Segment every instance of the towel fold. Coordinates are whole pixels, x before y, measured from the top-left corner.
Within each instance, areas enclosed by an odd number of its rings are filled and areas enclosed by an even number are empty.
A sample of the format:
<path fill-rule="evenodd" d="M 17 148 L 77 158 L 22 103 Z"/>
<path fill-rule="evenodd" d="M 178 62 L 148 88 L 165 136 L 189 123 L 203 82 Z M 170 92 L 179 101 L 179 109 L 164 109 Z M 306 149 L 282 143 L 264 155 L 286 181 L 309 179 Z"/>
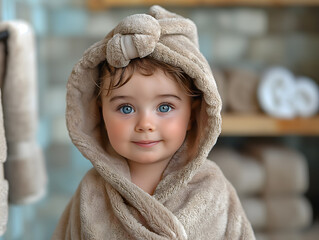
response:
<path fill-rule="evenodd" d="M 312 218 L 312 210 L 311 206 L 309 202 L 305 197 L 300 195 L 295 196 L 281 197 L 268 196 L 263 198 L 257 198 L 241 199 L 242 204 L 247 216 L 251 223 L 253 228 L 257 230 L 278 231 L 301 230 L 307 227 L 311 226 Z"/>
<path fill-rule="evenodd" d="M 232 111 L 236 112 L 245 113 L 254 113 L 259 110 L 259 106 L 257 98 L 257 89 L 259 81 L 258 75 L 254 72 L 242 69 L 237 69 L 229 71 L 228 76 L 228 95 L 227 93 L 228 99 L 229 107 Z"/>
<path fill-rule="evenodd" d="M 39 199 L 45 191 L 46 181 L 46 171 L 44 165 L 44 159 L 40 149 L 37 145 L 36 140 L 37 118 L 37 92 L 36 69 L 36 60 L 34 36 L 33 30 L 26 22 L 20 21 L 9 21 L 0 23 L 0 31 L 8 31 L 10 37 L 6 40 L 7 46 L 6 67 L 4 76 L 1 81 L 1 85 L 5 134 L 8 150 L 8 158 L 5 165 L 5 175 L 9 182 L 10 191 L 9 192 L 9 198 L 12 203 L 29 203 Z"/>

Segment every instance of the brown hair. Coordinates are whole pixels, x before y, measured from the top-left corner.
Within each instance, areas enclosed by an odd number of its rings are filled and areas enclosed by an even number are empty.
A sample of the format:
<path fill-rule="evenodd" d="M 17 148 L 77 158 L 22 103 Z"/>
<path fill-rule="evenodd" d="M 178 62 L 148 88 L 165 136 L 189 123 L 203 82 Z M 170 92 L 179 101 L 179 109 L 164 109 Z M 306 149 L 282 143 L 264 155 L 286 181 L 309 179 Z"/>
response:
<path fill-rule="evenodd" d="M 194 85 L 194 80 L 186 74 L 184 72 L 181 68 L 170 65 L 159 61 L 149 57 L 143 58 L 138 58 L 131 60 L 129 65 L 125 67 L 121 68 L 115 68 L 111 66 L 105 61 L 100 66 L 100 73 L 99 82 L 97 83 L 98 89 L 98 93 L 99 99 L 103 89 L 107 91 L 106 95 L 109 95 L 112 90 L 119 88 L 127 83 L 131 78 L 134 72 L 137 71 L 142 74 L 146 76 L 151 76 L 157 69 L 161 69 L 165 74 L 167 74 L 174 79 L 185 92 L 189 96 L 194 97 L 198 97 L 202 95 L 202 92 Z M 110 78 L 109 86 L 105 86 L 105 79 Z"/>

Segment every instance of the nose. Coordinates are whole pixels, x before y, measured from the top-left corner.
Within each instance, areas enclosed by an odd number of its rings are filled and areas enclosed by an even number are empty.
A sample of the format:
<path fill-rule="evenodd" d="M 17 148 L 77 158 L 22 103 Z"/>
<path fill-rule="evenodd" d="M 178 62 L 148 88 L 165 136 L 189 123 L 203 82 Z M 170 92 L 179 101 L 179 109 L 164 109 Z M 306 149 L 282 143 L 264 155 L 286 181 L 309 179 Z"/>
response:
<path fill-rule="evenodd" d="M 139 117 L 138 118 L 137 125 L 136 123 L 135 130 L 137 132 L 151 132 L 155 131 L 156 127 L 155 126 L 155 122 L 151 114 L 147 113 L 141 113 Z"/>

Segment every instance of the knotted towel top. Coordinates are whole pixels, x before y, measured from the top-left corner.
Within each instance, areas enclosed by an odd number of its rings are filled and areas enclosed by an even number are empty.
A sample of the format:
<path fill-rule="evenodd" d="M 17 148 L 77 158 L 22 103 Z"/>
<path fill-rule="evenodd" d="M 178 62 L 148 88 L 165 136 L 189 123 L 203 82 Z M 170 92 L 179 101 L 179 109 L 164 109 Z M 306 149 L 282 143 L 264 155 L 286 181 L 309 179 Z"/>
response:
<path fill-rule="evenodd" d="M 106 58 L 109 64 L 117 68 L 124 67 L 128 65 L 131 59 L 145 57 L 151 54 L 156 47 L 160 38 L 169 35 L 182 35 L 192 41 L 195 46 L 198 47 L 198 42 L 196 33 L 197 33 L 195 24 L 188 19 L 182 18 L 157 19 L 150 15 L 144 14 L 138 14 L 129 16 L 124 19 L 118 24 L 113 33 L 115 35 L 107 42 L 106 53 Z"/>

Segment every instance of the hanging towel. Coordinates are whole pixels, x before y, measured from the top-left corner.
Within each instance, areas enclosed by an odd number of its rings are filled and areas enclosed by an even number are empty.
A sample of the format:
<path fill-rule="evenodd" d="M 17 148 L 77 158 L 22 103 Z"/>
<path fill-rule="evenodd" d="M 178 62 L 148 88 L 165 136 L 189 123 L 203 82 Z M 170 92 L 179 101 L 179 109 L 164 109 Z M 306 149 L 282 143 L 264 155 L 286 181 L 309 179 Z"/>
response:
<path fill-rule="evenodd" d="M 5 233 L 8 217 L 8 183 L 4 176 L 4 162 L 6 161 L 7 153 L 7 147 L 5 137 L 4 127 L 3 120 L 3 116 L 2 101 L 1 90 L 0 93 L 0 214 L 0 237 Z M 6 60 L 6 48 L 5 43 L 7 36 L 7 32 L 2 32 L 2 38 L 0 42 L 0 91 L 1 87 L 3 78 L 5 72 Z"/>
<path fill-rule="evenodd" d="M 43 155 L 36 141 L 37 119 L 37 92 L 36 69 L 36 60 L 34 34 L 31 28 L 26 22 L 20 21 L 9 21 L 0 23 L 0 31 L 8 31 L 9 37 L 7 40 L 7 56 L 5 73 L 1 88 L 2 94 L 3 114 L 6 140 L 8 149 L 7 160 L 5 166 L 5 175 L 9 183 L 9 198 L 10 202 L 20 204 L 33 202 L 41 198 L 46 191 L 46 187 L 47 179 Z"/>
<path fill-rule="evenodd" d="M 0 214 L 0 236 L 2 236 L 6 230 L 6 226 L 8 218 L 8 183 L 4 178 L 4 173 L 3 164 L 6 160 L 7 151 L 5 137 L 3 121 L 2 113 L 2 109 L 1 92 L 0 93 Z M 1 53 L 0 55 L 0 62 L 1 60 Z"/>

